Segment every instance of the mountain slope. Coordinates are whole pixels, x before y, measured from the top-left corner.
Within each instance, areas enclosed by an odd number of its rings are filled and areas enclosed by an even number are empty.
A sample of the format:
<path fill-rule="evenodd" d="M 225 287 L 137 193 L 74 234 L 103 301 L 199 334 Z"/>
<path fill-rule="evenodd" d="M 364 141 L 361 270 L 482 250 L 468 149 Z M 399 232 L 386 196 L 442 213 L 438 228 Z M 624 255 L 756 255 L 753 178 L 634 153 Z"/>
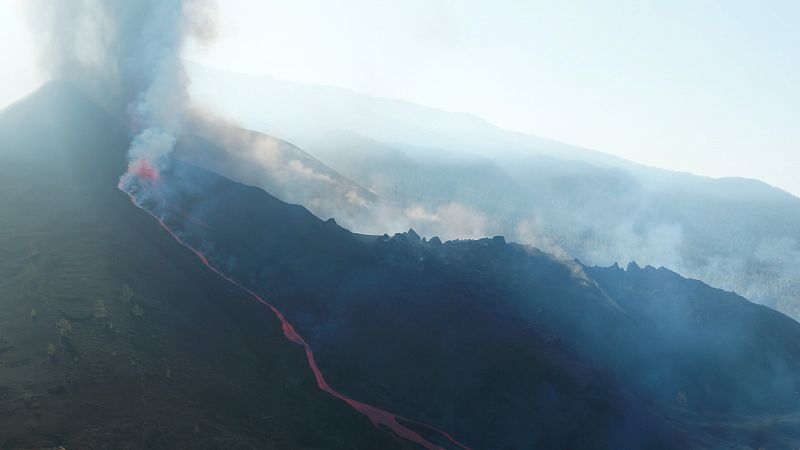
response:
<path fill-rule="evenodd" d="M 784 315 L 661 268 L 595 268 L 558 260 L 540 251 L 495 238 L 472 241 L 423 241 L 414 232 L 382 237 L 354 235 L 331 221 L 319 220 L 302 207 L 285 204 L 257 188 L 244 186 L 177 160 L 158 182 L 133 187 L 143 206 L 161 218 L 185 242 L 206 256 L 212 265 L 274 303 L 305 338 L 329 383 L 347 395 L 447 431 L 473 448 L 740 448 L 796 445 L 800 437 L 798 383 L 795 375 L 800 369 L 800 324 Z"/>
<path fill-rule="evenodd" d="M 232 183 L 209 172 L 176 162 L 157 187 L 163 205 L 144 195 L 143 205 L 152 207 L 182 239 L 208 257 L 212 264 L 271 301 L 286 315 L 314 351 L 318 364 L 332 385 L 353 398 L 448 431 L 460 441 L 473 448 L 528 448 L 532 446 L 582 448 L 628 444 L 661 448 L 675 448 L 682 439 L 643 402 L 618 388 L 610 378 L 568 347 L 551 341 L 546 331 L 523 320 L 506 304 L 493 305 L 484 303 L 506 280 L 493 279 L 489 293 L 486 286 L 471 285 L 462 278 L 473 271 L 470 264 L 458 264 L 452 267 L 420 265 L 416 249 L 400 237 L 375 248 L 376 240 L 356 236 L 330 222 L 321 221 L 299 206 L 286 205 L 261 191 Z M 561 265 L 537 260 L 547 270 L 555 270 L 562 281 L 570 278 Z M 614 316 L 614 311 L 602 305 L 595 313 Z M 490 262 L 501 268 L 506 261 L 494 257 Z M 492 325 L 481 328 L 482 317 Z M 582 304 L 596 299 L 580 298 Z M 468 338 L 470 330 L 479 332 Z"/>
<path fill-rule="evenodd" d="M 790 448 L 800 443 L 798 384 L 800 325 L 782 314 L 660 268 L 587 267 L 497 238 L 466 241 L 423 240 L 414 232 L 381 237 L 358 235 L 266 193 L 177 160 L 155 180 L 140 180 L 132 186 L 136 201 L 162 220 L 166 230 L 115 188 L 127 141 L 111 119 L 65 85 L 54 84 L 0 115 L 1 206 L 15 215 L 2 215 L 0 245 L 9 257 L 2 260 L 2 395 L 4 447 L 70 445 L 85 448 L 172 448 L 186 446 L 221 448 L 388 448 L 401 444 L 357 413 L 363 402 L 401 415 L 400 425 L 445 448 L 525 448 Z M 275 306 L 294 327 L 279 323 L 270 309 L 235 285 L 239 283 Z M 308 369 L 311 353 L 324 381 Z M 341 394 L 339 400 L 317 388 L 324 385 Z M 307 344 L 307 351 L 284 340 Z"/>
<path fill-rule="evenodd" d="M 128 137 L 109 116 L 65 83 L 52 83 L 0 114 L 0 267 L 0 448 L 41 448 L 62 445 L 68 448 L 397 448 L 398 442 L 340 401 L 319 390 L 301 348 L 285 340 L 280 323 L 269 310 L 201 264 L 192 252 L 178 244 L 152 217 L 132 205 L 127 195 L 116 188 L 118 176 L 125 171 Z"/>
<path fill-rule="evenodd" d="M 346 222 L 369 224 L 369 230 L 374 231 L 396 227 L 394 223 L 381 223 L 380 218 L 402 218 L 402 208 L 377 195 L 328 167 L 299 148 L 286 141 L 260 133 L 239 128 L 223 121 L 214 121 L 204 117 L 196 117 L 188 127 L 187 136 L 179 142 L 174 154 L 176 158 L 187 161 L 199 166 L 250 185 L 257 186 L 290 203 L 304 204 L 321 217 L 335 217 Z"/>
<path fill-rule="evenodd" d="M 474 116 L 444 112 L 396 100 L 374 98 L 337 88 L 296 84 L 265 77 L 249 77 L 191 65 L 194 97 L 249 128 L 289 140 L 396 207 L 390 209 L 372 208 L 372 214 L 361 214 L 354 221 L 344 207 L 334 215 L 344 226 L 361 232 L 400 231 L 412 227 L 423 235 L 447 238 L 467 238 L 499 234 L 592 264 L 607 265 L 634 260 L 656 266 L 664 266 L 777 309 L 800 318 L 800 239 L 800 199 L 758 181 L 733 178 L 714 179 L 642 166 L 612 156 L 497 128 Z M 324 217 L 314 204 L 303 203 L 313 212 Z M 237 172 L 225 175 L 245 182 Z"/>

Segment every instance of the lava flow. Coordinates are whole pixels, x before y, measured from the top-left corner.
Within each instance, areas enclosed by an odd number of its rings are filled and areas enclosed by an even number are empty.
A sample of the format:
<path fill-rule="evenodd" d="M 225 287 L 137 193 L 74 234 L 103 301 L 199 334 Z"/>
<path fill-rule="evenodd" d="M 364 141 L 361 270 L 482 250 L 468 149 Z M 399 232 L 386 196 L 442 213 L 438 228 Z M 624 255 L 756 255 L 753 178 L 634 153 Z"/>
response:
<path fill-rule="evenodd" d="M 159 174 L 157 170 L 145 159 L 141 159 L 130 163 L 128 167 L 128 174 L 134 175 L 140 179 L 149 181 L 150 182 L 156 182 L 159 178 Z"/>
<path fill-rule="evenodd" d="M 346 403 L 355 410 L 368 418 L 374 426 L 380 429 L 389 429 L 396 435 L 406 440 L 417 444 L 428 450 L 442 450 L 441 446 L 432 443 L 416 432 L 402 425 L 400 421 L 417 424 L 435 432 L 463 450 L 472 450 L 459 442 L 447 433 L 429 425 L 408 419 L 353 399 L 337 391 L 328 384 L 317 365 L 313 351 L 304 339 L 278 309 L 253 291 L 245 287 L 212 265 L 204 254 L 187 244 L 173 231 L 166 224 L 162 218 L 158 217 L 138 204 L 135 197 L 120 186 L 120 189 L 128 195 L 133 205 L 143 210 L 155 218 L 164 230 L 168 233 L 180 244 L 195 254 L 205 266 L 230 283 L 244 291 L 257 301 L 269 308 L 280 321 L 284 335 L 288 340 L 303 347 L 307 358 L 308 364 L 315 377 L 318 387 L 322 390 Z M 152 171 L 156 178 L 142 177 L 149 181 L 154 181 L 158 179 L 158 172 Z M 137 176 L 142 172 L 134 170 L 129 172 Z M 148 168 L 152 169 L 148 163 L 144 162 Z M 144 175 L 151 174 L 146 169 Z"/>

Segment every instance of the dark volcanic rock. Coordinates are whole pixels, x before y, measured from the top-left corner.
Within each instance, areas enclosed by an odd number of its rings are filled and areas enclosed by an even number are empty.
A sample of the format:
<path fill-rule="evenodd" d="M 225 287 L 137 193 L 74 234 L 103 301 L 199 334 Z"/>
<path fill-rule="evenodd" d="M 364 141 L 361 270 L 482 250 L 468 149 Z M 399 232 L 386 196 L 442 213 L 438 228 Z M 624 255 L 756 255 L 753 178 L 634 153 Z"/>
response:
<path fill-rule="evenodd" d="M 628 270 L 585 267 L 576 261 L 562 261 L 535 249 L 507 243 L 499 237 L 468 241 L 424 241 L 412 232 L 366 239 L 325 223 L 298 206 L 288 205 L 259 190 L 235 183 L 195 167 L 177 162 L 164 179 L 163 190 L 168 199 L 164 217 L 191 244 L 210 256 L 212 263 L 277 304 L 311 344 L 331 383 L 350 396 L 443 428 L 476 448 L 673 448 L 797 443 L 798 374 L 800 326 L 790 318 L 736 296 L 662 270 L 630 264 Z M 780 427 L 770 425 L 768 418 L 779 418 Z"/>

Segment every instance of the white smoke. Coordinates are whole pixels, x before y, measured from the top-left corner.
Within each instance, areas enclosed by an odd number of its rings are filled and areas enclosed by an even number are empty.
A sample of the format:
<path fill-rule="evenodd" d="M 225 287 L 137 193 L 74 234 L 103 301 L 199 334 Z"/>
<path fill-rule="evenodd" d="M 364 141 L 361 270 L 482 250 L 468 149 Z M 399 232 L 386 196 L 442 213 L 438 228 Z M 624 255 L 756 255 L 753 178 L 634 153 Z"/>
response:
<path fill-rule="evenodd" d="M 214 36 L 212 4 L 209 0 L 32 0 L 28 2 L 30 19 L 41 40 L 41 65 L 51 77 L 72 82 L 112 113 L 124 116 L 133 137 L 128 159 L 137 167 L 158 168 L 162 166 L 181 133 L 184 115 L 189 102 L 187 79 L 180 56 L 188 39 L 207 41 Z"/>

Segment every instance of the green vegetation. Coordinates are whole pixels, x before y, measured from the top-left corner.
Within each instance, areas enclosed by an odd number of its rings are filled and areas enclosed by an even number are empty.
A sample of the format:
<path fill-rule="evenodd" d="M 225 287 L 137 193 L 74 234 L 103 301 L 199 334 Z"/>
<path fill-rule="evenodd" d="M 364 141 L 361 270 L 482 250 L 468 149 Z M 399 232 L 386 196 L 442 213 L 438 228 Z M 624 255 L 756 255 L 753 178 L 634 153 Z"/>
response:
<path fill-rule="evenodd" d="M 123 283 L 120 294 L 120 298 L 123 303 L 124 304 L 128 304 L 132 298 L 133 296 L 133 292 L 129 285 L 127 283 Z"/>
<path fill-rule="evenodd" d="M 136 303 L 134 303 L 132 310 L 132 314 L 136 317 L 142 317 L 144 314 L 144 312 L 142 308 Z"/>
<path fill-rule="evenodd" d="M 104 300 L 99 296 L 95 302 L 93 317 L 100 320 L 104 319 L 108 317 L 108 312 Z"/>
<path fill-rule="evenodd" d="M 67 337 L 72 329 L 72 325 L 66 318 L 62 318 L 57 321 L 56 325 L 57 331 L 59 336 L 63 337 Z"/>

